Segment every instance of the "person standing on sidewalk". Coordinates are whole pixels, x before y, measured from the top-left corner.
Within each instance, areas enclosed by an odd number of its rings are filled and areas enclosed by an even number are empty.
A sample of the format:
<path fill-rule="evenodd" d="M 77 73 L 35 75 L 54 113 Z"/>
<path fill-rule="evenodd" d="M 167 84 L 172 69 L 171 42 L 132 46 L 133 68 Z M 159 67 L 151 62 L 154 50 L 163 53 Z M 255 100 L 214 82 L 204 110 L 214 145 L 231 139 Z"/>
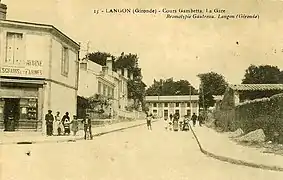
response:
<path fill-rule="evenodd" d="M 87 138 L 87 134 L 88 134 L 90 139 L 92 140 L 93 138 L 92 133 L 92 129 L 91 120 L 89 114 L 87 114 L 85 118 L 84 118 L 82 122 L 84 125 L 84 137 L 85 141 Z"/>
<path fill-rule="evenodd" d="M 78 131 L 78 125 L 77 116 L 75 115 L 73 115 L 73 120 L 71 121 L 72 127 L 73 135 L 76 136 L 76 134 Z"/>
<path fill-rule="evenodd" d="M 193 122 L 193 126 L 195 126 L 197 120 L 197 116 L 194 112 L 191 119 Z"/>
<path fill-rule="evenodd" d="M 54 126 L 55 131 L 58 131 L 56 133 L 59 137 L 61 134 L 62 129 L 61 125 L 62 125 L 60 116 L 60 112 L 58 110 L 55 117 L 55 121 Z"/>
<path fill-rule="evenodd" d="M 64 135 L 68 134 L 69 136 L 70 132 L 70 119 L 69 114 L 70 113 L 66 112 L 62 119 L 62 123 L 64 127 Z"/>
<path fill-rule="evenodd" d="M 52 136 L 53 132 L 53 124 L 54 118 L 52 114 L 52 111 L 50 110 L 48 110 L 48 114 L 45 115 L 46 126 L 47 130 L 46 128 L 47 136 Z"/>

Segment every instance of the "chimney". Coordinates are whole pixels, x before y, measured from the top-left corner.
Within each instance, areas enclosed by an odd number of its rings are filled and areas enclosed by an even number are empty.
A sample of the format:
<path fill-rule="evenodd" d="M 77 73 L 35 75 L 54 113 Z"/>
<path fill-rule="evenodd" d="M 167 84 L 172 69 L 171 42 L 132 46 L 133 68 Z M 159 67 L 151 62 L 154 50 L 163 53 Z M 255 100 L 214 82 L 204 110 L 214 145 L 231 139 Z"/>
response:
<path fill-rule="evenodd" d="M 128 78 L 128 69 L 126 68 L 124 68 L 124 77 Z"/>
<path fill-rule="evenodd" d="M 6 20 L 7 8 L 7 6 L 6 5 L 1 3 L 1 0 L 0 1 L 0 20 Z"/>
<path fill-rule="evenodd" d="M 113 67 L 112 62 L 112 58 L 111 57 L 107 57 L 106 63 L 106 67 L 107 66 L 109 71 L 112 71 L 113 69 L 112 65 Z"/>
<path fill-rule="evenodd" d="M 102 66 L 102 70 L 103 74 L 104 75 L 108 74 L 108 67 L 106 66 Z"/>

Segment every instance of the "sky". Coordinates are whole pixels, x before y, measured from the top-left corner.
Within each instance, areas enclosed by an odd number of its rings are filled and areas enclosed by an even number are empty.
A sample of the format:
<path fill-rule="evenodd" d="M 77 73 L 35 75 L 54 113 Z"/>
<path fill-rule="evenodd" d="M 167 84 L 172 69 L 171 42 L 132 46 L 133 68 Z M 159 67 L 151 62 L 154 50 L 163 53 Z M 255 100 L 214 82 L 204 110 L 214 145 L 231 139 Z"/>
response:
<path fill-rule="evenodd" d="M 259 65 L 268 64 L 277 66 L 283 70 L 283 2 L 272 0 L 268 1 L 260 0 L 179 0 L 109 0 L 20 0 L 2 0 L 8 7 L 7 19 L 41 23 L 52 24 L 77 42 L 81 42 L 82 56 L 86 51 L 86 45 L 89 41 L 89 52 L 97 51 L 108 52 L 117 56 L 122 52 L 138 54 L 139 60 L 139 65 L 142 69 L 143 80 L 148 86 L 152 84 L 154 79 L 174 78 L 174 80 L 186 79 L 197 89 L 199 85 L 198 74 L 212 71 L 222 74 L 229 83 L 235 84 L 240 83 L 244 76 L 245 70 L 251 64 Z M 135 8 L 200 9 L 224 9 L 227 14 L 259 14 L 259 19 L 248 19 L 234 20 L 220 19 L 216 20 L 206 19 L 166 19 L 166 14 L 144 14 L 140 15 L 132 14 L 109 14 L 104 13 L 94 14 L 93 9 L 110 9 L 112 8 Z"/>

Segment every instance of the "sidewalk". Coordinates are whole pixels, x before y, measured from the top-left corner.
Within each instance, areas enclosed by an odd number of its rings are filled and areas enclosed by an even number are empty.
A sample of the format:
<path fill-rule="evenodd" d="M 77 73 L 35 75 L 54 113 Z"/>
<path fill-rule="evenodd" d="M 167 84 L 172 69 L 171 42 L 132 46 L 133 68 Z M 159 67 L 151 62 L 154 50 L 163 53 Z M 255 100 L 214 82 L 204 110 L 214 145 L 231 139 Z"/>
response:
<path fill-rule="evenodd" d="M 261 153 L 258 149 L 249 147 L 242 146 L 237 144 L 229 138 L 227 134 L 218 133 L 214 130 L 204 126 L 203 127 L 195 126 L 197 127 L 192 127 L 195 134 L 200 143 L 202 152 L 207 155 L 215 158 L 221 160 L 229 162 L 234 164 L 238 164 L 253 167 L 272 170 L 283 171 L 283 156 L 272 154 Z"/>
<path fill-rule="evenodd" d="M 71 135 L 69 136 L 48 136 L 44 135 L 43 136 L 41 132 L 0 132 L 0 145 L 13 144 L 22 144 L 20 143 L 29 144 L 39 143 L 56 142 L 64 142 L 84 139 L 84 134 L 83 130 L 79 130 L 79 131 L 76 136 Z M 139 126 L 146 124 L 144 120 L 137 120 L 133 121 L 121 122 L 103 126 L 94 127 L 92 128 L 92 132 L 94 137 L 113 132 L 134 127 Z"/>

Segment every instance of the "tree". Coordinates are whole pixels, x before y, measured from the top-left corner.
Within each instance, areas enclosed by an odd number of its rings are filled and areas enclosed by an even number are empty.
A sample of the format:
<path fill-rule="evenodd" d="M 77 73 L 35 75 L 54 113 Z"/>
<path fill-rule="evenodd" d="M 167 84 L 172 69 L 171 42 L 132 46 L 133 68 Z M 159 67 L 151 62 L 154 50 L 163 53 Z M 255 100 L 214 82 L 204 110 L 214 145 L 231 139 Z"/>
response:
<path fill-rule="evenodd" d="M 246 70 L 242 84 L 278 84 L 283 83 L 283 71 L 279 71 L 281 70 L 276 66 L 264 65 L 257 66 L 253 65 L 250 65 Z M 275 94 L 280 93 L 280 91 L 246 91 L 241 94 L 241 98 L 253 100 L 258 98 L 269 97 Z"/>
<path fill-rule="evenodd" d="M 145 84 L 142 80 L 143 76 L 142 78 L 141 68 L 139 68 L 138 59 L 139 61 L 137 54 L 133 54 L 129 53 L 129 54 L 122 53 L 117 59 L 115 62 L 115 66 L 118 70 L 118 68 L 122 69 L 127 68 L 128 70 L 128 75 L 132 73 L 133 75 L 133 79 L 128 80 L 128 86 L 127 84 L 128 94 L 128 98 L 133 99 L 134 101 L 134 108 L 137 110 L 139 107 L 140 102 L 143 106 L 144 105 L 145 89 L 146 85 Z"/>
<path fill-rule="evenodd" d="M 142 77 L 141 68 L 139 68 L 138 60 L 139 60 L 137 54 L 131 54 L 133 53 L 125 54 L 123 51 L 119 57 L 115 57 L 109 53 L 103 52 L 94 52 L 86 55 L 87 58 L 93 62 L 94 62 L 102 66 L 105 66 L 106 64 L 107 57 L 112 57 L 113 71 L 116 71 L 118 68 L 124 70 L 124 68 L 128 69 L 128 79 L 131 72 L 133 75 L 134 79 L 132 80 L 129 79 L 128 84 L 128 98 L 129 98 L 133 99 L 135 103 L 135 107 L 138 107 L 139 102 L 140 103 L 144 104 L 143 99 L 144 101 L 145 92 L 145 88 L 146 86 L 144 82 L 143 84 Z"/>
<path fill-rule="evenodd" d="M 106 66 L 106 63 L 107 57 L 112 57 L 112 63 L 114 64 L 115 57 L 109 53 L 104 52 L 100 52 L 99 51 L 91 53 L 90 53 L 86 55 L 86 58 L 89 60 L 102 66 Z"/>
<path fill-rule="evenodd" d="M 215 99 L 214 101 L 213 95 L 223 95 L 226 89 L 228 84 L 225 80 L 224 76 L 223 76 L 220 74 L 213 72 L 208 72 L 210 73 L 199 74 L 198 76 L 200 79 L 201 83 L 200 87 L 199 100 L 200 107 L 203 107 L 204 105 L 204 109 L 208 109 L 206 108 L 213 106 L 215 103 Z"/>
<path fill-rule="evenodd" d="M 260 66 L 250 65 L 246 71 L 245 76 L 244 74 L 244 79 L 242 80 L 242 84 L 278 84 L 281 80 L 282 82 L 282 75 L 279 68 L 277 66 L 263 65 Z"/>
<path fill-rule="evenodd" d="M 197 90 L 186 80 L 184 80 L 174 81 L 173 78 L 171 78 L 164 80 L 160 79 L 159 81 L 154 80 L 153 84 L 146 90 L 146 94 L 149 96 L 159 96 L 157 95 L 163 96 L 182 95 L 188 95 L 192 94 L 193 95 L 197 94 Z"/>

